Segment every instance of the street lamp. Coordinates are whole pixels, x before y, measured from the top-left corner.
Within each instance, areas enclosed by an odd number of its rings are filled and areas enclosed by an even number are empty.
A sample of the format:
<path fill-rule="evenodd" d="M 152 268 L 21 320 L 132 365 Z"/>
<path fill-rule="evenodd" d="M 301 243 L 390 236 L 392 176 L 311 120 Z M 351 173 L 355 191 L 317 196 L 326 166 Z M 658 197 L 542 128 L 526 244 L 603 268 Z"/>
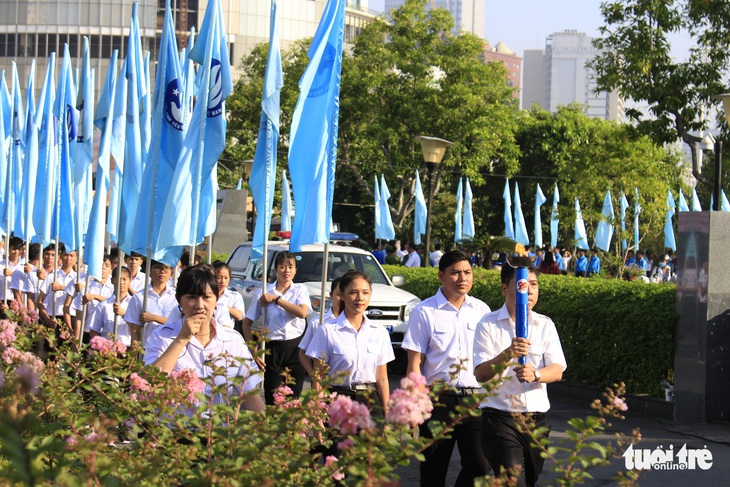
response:
<path fill-rule="evenodd" d="M 441 162 L 447 148 L 454 145 L 452 142 L 440 138 L 425 136 L 417 136 L 416 138 L 421 144 L 424 161 L 426 164 L 429 176 L 429 184 L 427 208 L 426 234 L 425 239 L 426 250 L 423 263 L 423 267 L 428 267 L 430 263 L 430 246 L 431 224 L 432 207 L 434 179 L 434 173 L 437 167 Z"/>
<path fill-rule="evenodd" d="M 721 211 L 722 171 L 722 153 L 723 145 L 722 141 L 715 141 L 715 178 L 713 188 L 713 211 Z M 723 104 L 726 119 L 730 124 L 730 119 L 727 118 L 730 114 L 730 93 L 727 93 L 715 96 L 715 99 L 720 100 Z"/>
<path fill-rule="evenodd" d="M 251 176 L 253 164 L 254 164 L 254 160 L 252 159 L 248 159 L 243 161 L 244 167 L 244 177 L 247 182 L 249 181 Z"/>

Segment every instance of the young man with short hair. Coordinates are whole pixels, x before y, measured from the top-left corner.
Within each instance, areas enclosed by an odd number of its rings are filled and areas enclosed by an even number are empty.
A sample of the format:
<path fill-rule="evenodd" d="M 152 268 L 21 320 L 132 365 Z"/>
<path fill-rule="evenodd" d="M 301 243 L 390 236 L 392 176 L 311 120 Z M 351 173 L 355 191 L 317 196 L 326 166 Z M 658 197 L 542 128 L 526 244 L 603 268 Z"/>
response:
<path fill-rule="evenodd" d="M 440 395 L 432 413 L 432 420 L 450 424 L 452 420 L 450 416 L 471 395 L 483 392 L 473 372 L 472 362 L 474 335 L 477 323 L 491 310 L 485 303 L 469 295 L 473 285 L 473 272 L 469 256 L 460 250 L 446 252 L 440 257 L 438 277 L 442 285 L 435 295 L 419 303 L 410 315 L 407 331 L 402 344 L 408 355 L 408 372 L 422 374 L 430 386 L 437 381 L 445 381 L 451 388 Z M 425 459 L 420 465 L 421 486 L 444 486 L 448 469 L 454 446 L 458 444 L 461 460 L 461 470 L 456 482 L 456 486 L 472 486 L 475 479 L 487 475 L 489 471 L 489 465 L 481 447 L 481 419 L 477 416 L 466 418 L 455 426 L 450 438 L 438 441 L 424 452 Z M 420 435 L 429 438 L 433 436 L 427 422 L 420 426 Z M 452 371 L 455 367 L 459 369 L 452 378 Z"/>
<path fill-rule="evenodd" d="M 141 269 L 143 262 L 143 256 L 133 251 L 131 254 L 125 255 L 125 263 L 131 274 L 131 280 L 129 292 L 132 295 L 144 290 L 146 275 Z"/>
<path fill-rule="evenodd" d="M 515 477 L 518 486 L 535 486 L 544 464 L 544 460 L 529 431 L 525 431 L 526 424 L 532 431 L 536 428 L 547 428 L 545 438 L 549 434 L 550 424 L 546 415 L 550 407 L 546 384 L 561 380 L 563 372 L 567 366 L 555 325 L 550 318 L 532 311 L 539 298 L 539 271 L 533 267 L 529 269 L 527 282 L 528 314 L 528 338 L 516 337 L 515 311 L 516 307 L 515 269 L 506 263 L 501 270 L 501 291 L 505 298 L 505 304 L 498 310 L 486 315 L 478 325 L 475 332 L 474 353 L 475 376 L 479 382 L 487 382 L 495 378 L 499 381 L 492 393 L 480 405 L 482 412 L 482 444 L 485 455 L 497 476 L 504 474 Z M 519 365 L 518 357 L 527 357 L 526 365 Z"/>
<path fill-rule="evenodd" d="M 0 269 L 2 269 L 2 274 L 0 277 L 0 293 L 3 296 L 0 305 L 3 314 L 9 309 L 9 305 L 15 297 L 11 284 L 13 276 L 16 271 L 22 272 L 23 268 L 23 264 L 21 260 L 21 254 L 24 243 L 19 237 L 11 237 L 6 258 L 0 261 Z"/>
<path fill-rule="evenodd" d="M 67 286 L 75 280 L 76 276 L 75 266 L 77 261 L 77 255 L 75 251 L 61 252 L 61 268 L 47 275 L 40 287 L 40 292 L 38 304 L 38 309 L 41 319 L 47 326 L 56 327 L 56 322 L 55 318 L 63 316 L 64 307 L 66 294 L 63 292 Z M 72 310 L 72 316 L 76 314 Z"/>
<path fill-rule="evenodd" d="M 147 288 L 147 307 L 143 312 L 144 292 L 136 292 L 130 301 L 125 316 L 125 320 L 131 327 L 132 342 L 140 341 L 144 349 L 148 339 L 156 328 L 166 323 L 169 315 L 178 305 L 175 295 L 175 288 L 168 284 L 172 271 L 171 267 L 161 262 L 152 261 L 150 271 L 150 284 Z M 130 289 L 134 281 L 132 277 L 130 284 Z"/>

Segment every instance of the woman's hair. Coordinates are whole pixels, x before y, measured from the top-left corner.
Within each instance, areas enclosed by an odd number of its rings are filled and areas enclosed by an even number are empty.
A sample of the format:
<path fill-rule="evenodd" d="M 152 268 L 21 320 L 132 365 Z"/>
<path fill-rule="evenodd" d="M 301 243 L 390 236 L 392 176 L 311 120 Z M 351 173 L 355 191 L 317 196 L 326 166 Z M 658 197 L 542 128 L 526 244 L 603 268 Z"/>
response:
<path fill-rule="evenodd" d="M 228 271 L 229 275 L 231 274 L 231 270 L 230 266 L 226 263 L 221 261 L 217 261 L 212 264 L 216 272 L 216 273 L 222 269 L 226 269 Z"/>
<path fill-rule="evenodd" d="M 544 263 L 545 261 L 548 265 L 552 265 L 555 261 L 555 259 L 553 253 L 550 251 L 546 252 L 545 251 L 544 258 Z"/>
<path fill-rule="evenodd" d="M 281 252 L 279 253 L 278 253 L 275 259 L 275 267 L 277 267 L 283 263 L 287 260 L 291 260 L 294 264 L 296 268 L 297 261 L 296 263 L 296 257 L 294 254 L 287 252 Z"/>
<path fill-rule="evenodd" d="M 131 279 L 131 273 L 129 269 L 125 266 L 119 266 L 112 270 L 112 280 L 116 280 L 118 275 L 121 273 L 126 275 L 127 277 Z"/>
<path fill-rule="evenodd" d="M 366 274 L 362 272 L 354 270 L 350 270 L 344 274 L 341 278 L 340 283 L 340 290 L 344 292 L 347 287 L 356 279 L 360 278 L 366 280 L 371 288 L 372 286 L 372 282 L 370 277 Z"/>
<path fill-rule="evenodd" d="M 183 270 L 178 279 L 175 296 L 179 303 L 183 295 L 189 295 L 202 296 L 206 293 L 206 288 L 209 287 L 211 291 L 217 298 L 219 294 L 219 288 L 216 277 L 210 270 L 202 266 L 192 266 Z"/>

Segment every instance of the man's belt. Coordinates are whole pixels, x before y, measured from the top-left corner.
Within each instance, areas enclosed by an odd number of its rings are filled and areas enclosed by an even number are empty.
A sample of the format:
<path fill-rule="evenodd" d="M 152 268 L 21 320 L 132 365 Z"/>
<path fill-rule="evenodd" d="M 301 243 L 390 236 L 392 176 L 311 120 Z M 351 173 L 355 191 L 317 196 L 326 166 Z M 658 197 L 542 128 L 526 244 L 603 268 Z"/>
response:
<path fill-rule="evenodd" d="M 355 383 L 348 385 L 343 385 L 331 386 L 330 389 L 333 392 L 350 392 L 348 393 L 356 392 L 360 392 L 373 391 L 377 389 L 375 383 Z"/>

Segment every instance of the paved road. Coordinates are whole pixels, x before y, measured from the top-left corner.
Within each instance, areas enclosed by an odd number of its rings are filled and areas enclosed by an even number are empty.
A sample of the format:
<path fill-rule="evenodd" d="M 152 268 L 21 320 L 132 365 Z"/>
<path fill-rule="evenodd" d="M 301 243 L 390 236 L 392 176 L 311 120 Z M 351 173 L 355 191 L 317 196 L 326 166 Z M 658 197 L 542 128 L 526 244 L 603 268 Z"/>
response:
<path fill-rule="evenodd" d="M 642 439 L 637 448 L 654 450 L 658 448 L 668 450 L 672 445 L 674 452 L 679 452 L 684 444 L 688 449 L 706 449 L 712 454 L 712 467 L 707 469 L 659 471 L 653 470 L 641 472 L 638 484 L 643 487 L 669 487 L 673 486 L 694 487 L 730 486 L 730 424 L 694 425 L 678 425 L 654 420 L 645 416 L 633 415 L 629 413 L 624 421 L 614 420 L 611 428 L 598 438 L 600 442 L 609 442 L 617 431 L 629 435 L 634 428 L 639 428 Z M 588 406 L 552 397 L 551 418 L 553 428 L 550 438 L 554 440 L 567 439 L 565 432 L 568 428 L 567 421 L 575 417 L 585 418 L 593 412 Z M 582 485 L 591 486 L 610 486 L 619 484 L 613 478 L 619 470 L 625 470 L 625 461 L 623 457 L 612 461 L 611 467 L 603 467 L 591 471 L 594 478 Z M 411 465 L 397 470 L 404 487 L 417 486 L 419 481 L 418 466 L 414 460 Z M 459 467 L 459 455 L 455 450 L 451 463 L 447 485 L 451 485 L 455 482 Z M 539 485 L 553 485 L 556 474 L 552 472 L 548 462 L 539 481 Z M 391 380 L 398 384 L 397 380 L 394 376 Z"/>

